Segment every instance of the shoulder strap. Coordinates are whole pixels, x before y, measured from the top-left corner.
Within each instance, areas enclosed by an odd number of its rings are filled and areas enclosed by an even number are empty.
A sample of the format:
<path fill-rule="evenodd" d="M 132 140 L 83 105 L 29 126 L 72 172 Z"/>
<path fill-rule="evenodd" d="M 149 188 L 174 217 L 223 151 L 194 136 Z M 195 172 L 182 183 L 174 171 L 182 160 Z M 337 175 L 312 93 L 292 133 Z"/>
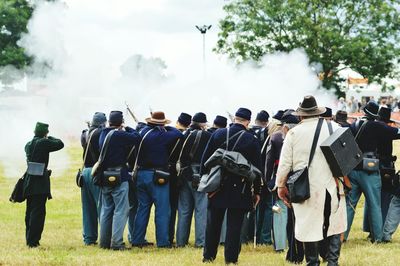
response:
<path fill-rule="evenodd" d="M 314 136 L 311 150 L 309 159 L 308 166 L 310 166 L 314 156 L 315 152 L 319 137 L 322 125 L 324 119 L 323 118 L 319 118 L 319 119 Z"/>
<path fill-rule="evenodd" d="M 238 133 L 242 132 L 241 133 L 238 137 L 232 149 L 232 151 L 234 151 L 239 141 L 246 131 L 244 130 L 242 130 Z"/>
<path fill-rule="evenodd" d="M 154 130 L 154 128 L 151 129 L 147 132 L 146 132 L 141 141 L 139 145 L 138 151 L 136 157 L 134 167 L 133 169 L 135 170 L 137 167 L 138 160 L 142 145 L 144 141 L 148 134 Z"/>
<path fill-rule="evenodd" d="M 226 150 L 228 150 L 229 142 L 229 140 L 231 140 L 235 137 L 242 133 L 242 131 L 244 132 L 246 131 L 242 130 L 236 133 L 230 137 L 229 136 L 229 129 L 227 129 L 227 140 L 223 143 L 222 143 L 220 147 L 223 147 L 221 146 L 226 145 Z"/>
<path fill-rule="evenodd" d="M 168 160 L 169 162 L 176 149 L 181 139 L 179 138 L 175 144 L 169 155 Z"/>
<path fill-rule="evenodd" d="M 366 120 L 361 124 L 363 125 L 359 126 L 360 121 L 362 121 L 362 120 L 360 120 L 358 122 L 358 129 L 357 133 L 355 137 L 356 142 L 357 141 L 361 134 L 365 128 L 365 127 L 368 122 L 368 120 Z"/>
<path fill-rule="evenodd" d="M 188 141 L 190 137 L 195 131 L 191 131 L 188 136 L 185 140 L 183 144 L 178 158 L 178 162 L 180 162 L 181 157 L 183 153 L 184 148 L 186 147 L 187 141 Z"/>
<path fill-rule="evenodd" d="M 97 132 L 97 128 L 93 130 L 89 135 L 88 140 L 84 154 L 83 165 L 82 164 L 82 169 L 84 168 L 88 152 L 89 152 L 90 145 L 92 137 L 95 132 L 96 130 Z"/>
<path fill-rule="evenodd" d="M 329 132 L 330 135 L 334 134 L 333 133 L 333 129 L 331 121 L 326 120 Z"/>
<path fill-rule="evenodd" d="M 264 142 L 264 143 L 261 150 L 261 154 L 263 154 L 263 152 L 267 146 L 268 142 L 269 144 L 270 138 L 271 137 L 269 134 L 268 136 Z"/>
<path fill-rule="evenodd" d="M 106 153 L 108 149 L 109 143 L 112 135 L 114 134 L 115 130 L 111 130 L 106 136 L 106 137 L 102 146 L 99 158 L 99 162 L 102 163 L 104 161 Z"/>
<path fill-rule="evenodd" d="M 193 160 L 193 158 L 195 154 L 197 151 L 200 141 L 202 133 L 202 130 L 197 130 L 195 139 L 190 151 L 189 156 L 190 160 Z"/>
<path fill-rule="evenodd" d="M 29 163 L 31 161 L 33 156 L 36 149 L 37 144 L 40 140 L 39 138 L 35 143 L 35 145 L 34 145 L 32 153 L 30 153 L 28 158 L 27 159 Z M 31 149 L 32 143 L 32 141 L 29 147 L 29 149 Z M 32 140 L 33 142 L 33 139 Z"/>

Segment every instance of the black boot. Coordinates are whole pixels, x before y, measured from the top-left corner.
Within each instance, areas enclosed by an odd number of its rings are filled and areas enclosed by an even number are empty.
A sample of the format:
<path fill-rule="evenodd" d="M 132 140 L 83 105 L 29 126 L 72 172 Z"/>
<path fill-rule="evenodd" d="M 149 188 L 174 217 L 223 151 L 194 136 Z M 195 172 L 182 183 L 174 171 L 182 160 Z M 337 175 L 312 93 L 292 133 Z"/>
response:
<path fill-rule="evenodd" d="M 318 266 L 320 265 L 319 254 L 318 242 L 304 242 L 304 248 L 306 260 L 308 266 Z"/>
<path fill-rule="evenodd" d="M 341 245 L 340 234 L 336 235 L 334 235 L 329 237 L 328 239 L 329 243 L 327 257 L 328 266 L 337 266 L 340 254 Z"/>

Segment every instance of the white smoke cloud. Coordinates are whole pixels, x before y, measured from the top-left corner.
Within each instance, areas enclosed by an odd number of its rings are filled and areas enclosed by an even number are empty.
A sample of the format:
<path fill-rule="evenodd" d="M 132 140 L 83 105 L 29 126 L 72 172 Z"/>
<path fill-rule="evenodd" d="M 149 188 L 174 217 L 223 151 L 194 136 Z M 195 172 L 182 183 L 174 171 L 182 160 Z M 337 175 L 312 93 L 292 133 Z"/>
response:
<path fill-rule="evenodd" d="M 308 63 L 308 58 L 302 50 L 296 50 L 289 53 L 278 53 L 263 57 L 263 67 L 257 68 L 250 62 L 239 67 L 232 64 L 222 56 L 213 53 L 212 49 L 217 39 L 218 21 L 223 15 L 223 0 L 182 1 L 178 0 L 154 0 L 150 1 L 128 0 L 107 1 L 103 0 L 68 0 L 64 3 L 40 1 L 28 26 L 29 33 L 21 39 L 20 44 L 39 62 L 47 62 L 53 69 L 40 83 L 44 85 L 44 97 L 26 97 L 0 98 L 0 119 L 7 122 L 8 131 L 3 130 L 0 134 L 0 161 L 6 168 L 8 175 L 15 175 L 9 169 L 16 169 L 24 163 L 23 145 L 31 138 L 35 121 L 50 122 L 50 132 L 67 140 L 77 136 L 95 111 L 109 112 L 114 109 L 124 110 L 125 100 L 133 107 L 136 114 L 142 120 L 149 115 L 149 108 L 165 111 L 168 118 L 175 120 L 181 111 L 193 113 L 200 111 L 207 112 L 209 122 L 218 114 L 226 116 L 226 111 L 234 112 L 238 107 L 249 107 L 255 113 L 263 109 L 272 113 L 279 109 L 296 108 L 305 94 L 315 94 L 320 105 L 332 105 L 332 96 L 316 89 L 321 85 Z M 202 36 L 194 27 L 203 24 L 214 25 L 206 36 L 206 54 L 207 76 L 203 76 Z M 61 164 L 66 165 L 68 157 L 64 150 L 57 159 L 51 160 L 56 168 Z M 127 124 L 132 124 L 132 119 L 126 118 Z"/>

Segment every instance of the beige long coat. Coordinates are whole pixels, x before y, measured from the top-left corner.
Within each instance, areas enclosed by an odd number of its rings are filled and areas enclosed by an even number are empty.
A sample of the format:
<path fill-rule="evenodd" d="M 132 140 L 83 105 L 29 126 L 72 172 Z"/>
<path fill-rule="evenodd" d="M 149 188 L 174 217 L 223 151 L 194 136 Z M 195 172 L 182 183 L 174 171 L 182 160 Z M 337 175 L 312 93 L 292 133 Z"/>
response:
<path fill-rule="evenodd" d="M 331 171 L 319 146 L 321 143 L 329 137 L 329 131 L 326 121 L 322 126 L 315 154 L 312 162 L 309 168 L 310 194 L 310 198 L 304 202 L 299 204 L 292 203 L 296 219 L 295 226 L 295 236 L 297 240 L 304 242 L 311 242 L 323 240 L 324 206 L 327 190 L 331 197 L 331 212 L 328 232 L 328 236 L 343 233 L 347 228 L 346 203 L 341 183 L 339 188 L 340 196 L 340 200 L 338 200 L 336 183 Z M 281 153 L 279 165 L 277 172 L 277 186 L 285 186 L 289 172 L 299 170 L 307 166 L 313 139 L 316 128 L 318 122 L 318 118 L 309 118 L 304 120 L 297 126 L 290 130 L 285 138 Z M 336 123 L 332 123 L 334 131 L 338 127 Z"/>

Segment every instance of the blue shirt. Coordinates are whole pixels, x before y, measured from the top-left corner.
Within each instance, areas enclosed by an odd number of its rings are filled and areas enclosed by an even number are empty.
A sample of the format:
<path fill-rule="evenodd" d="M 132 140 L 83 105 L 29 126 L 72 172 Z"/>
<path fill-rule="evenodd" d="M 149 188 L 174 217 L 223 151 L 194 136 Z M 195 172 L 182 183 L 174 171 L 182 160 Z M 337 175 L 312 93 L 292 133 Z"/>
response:
<path fill-rule="evenodd" d="M 356 140 L 362 152 L 377 152 L 378 148 L 382 142 L 389 141 L 400 138 L 399 129 L 391 127 L 383 123 L 376 121 L 367 121 L 368 124 L 364 127 L 363 131 L 361 132 Z M 361 128 L 362 124 L 365 123 L 365 120 L 361 120 L 353 123 L 350 127 L 355 137 L 359 128 Z"/>
<path fill-rule="evenodd" d="M 168 166 L 171 153 L 178 140 L 183 137 L 182 133 L 178 129 L 168 126 L 158 126 L 148 125 L 139 132 L 143 139 L 142 145 L 138 155 L 138 166 L 142 168 L 149 169 L 168 169 Z M 153 130 L 150 132 L 148 131 Z"/>
<path fill-rule="evenodd" d="M 127 127 L 124 129 L 127 131 L 120 130 L 116 130 L 111 137 L 105 157 L 103 164 L 104 169 L 112 167 L 123 167 L 121 179 L 123 181 L 128 181 L 130 177 L 127 166 L 127 162 L 129 153 L 135 145 L 137 147 L 141 139 L 140 134 L 131 128 Z M 115 130 L 115 128 L 106 128 L 101 131 L 99 142 L 99 146 L 102 147 L 105 139 L 107 135 L 110 131 Z"/>

